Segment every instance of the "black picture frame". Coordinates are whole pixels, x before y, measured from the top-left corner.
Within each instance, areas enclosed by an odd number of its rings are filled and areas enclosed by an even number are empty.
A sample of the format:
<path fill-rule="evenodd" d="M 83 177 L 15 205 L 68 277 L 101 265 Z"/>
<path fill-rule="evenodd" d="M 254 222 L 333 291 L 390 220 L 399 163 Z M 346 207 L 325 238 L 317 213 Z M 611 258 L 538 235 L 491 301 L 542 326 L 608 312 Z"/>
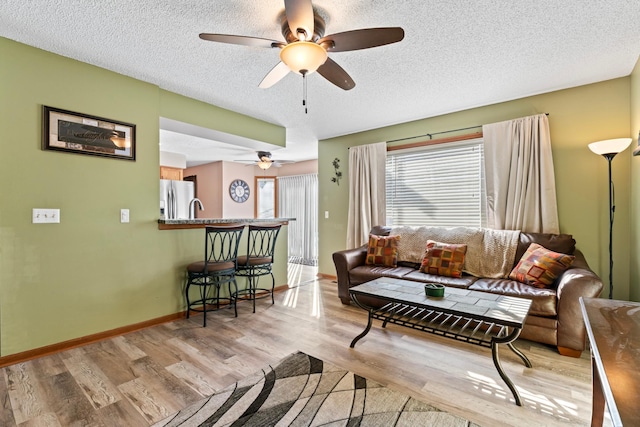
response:
<path fill-rule="evenodd" d="M 42 105 L 43 122 L 42 149 L 89 155 L 136 161 L 136 125 L 114 120 L 56 108 Z"/>

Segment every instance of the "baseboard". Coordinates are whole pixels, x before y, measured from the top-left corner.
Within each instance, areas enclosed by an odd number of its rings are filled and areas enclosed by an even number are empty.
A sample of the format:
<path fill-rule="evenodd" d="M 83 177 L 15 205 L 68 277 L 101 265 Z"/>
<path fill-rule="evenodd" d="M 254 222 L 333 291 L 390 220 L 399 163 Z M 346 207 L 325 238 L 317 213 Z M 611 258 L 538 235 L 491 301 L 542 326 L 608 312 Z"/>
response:
<path fill-rule="evenodd" d="M 2 357 L 0 357 L 0 368 L 45 356 L 89 344 L 139 330 L 180 319 L 186 316 L 185 311 L 169 315 L 130 325 L 86 336 L 42 347 Z M 280 292 L 289 289 L 287 284 L 275 287 L 274 292 Z M 243 298 L 238 301 L 243 301 Z"/>
<path fill-rule="evenodd" d="M 334 281 L 337 280 L 337 276 L 325 274 L 323 273 L 317 273 L 317 277 L 321 279 L 334 280 Z"/>
<path fill-rule="evenodd" d="M 181 312 L 130 325 L 98 333 L 42 347 L 2 357 L 0 357 L 0 368 L 60 352 L 110 338 L 172 321 L 185 317 L 185 312 Z"/>

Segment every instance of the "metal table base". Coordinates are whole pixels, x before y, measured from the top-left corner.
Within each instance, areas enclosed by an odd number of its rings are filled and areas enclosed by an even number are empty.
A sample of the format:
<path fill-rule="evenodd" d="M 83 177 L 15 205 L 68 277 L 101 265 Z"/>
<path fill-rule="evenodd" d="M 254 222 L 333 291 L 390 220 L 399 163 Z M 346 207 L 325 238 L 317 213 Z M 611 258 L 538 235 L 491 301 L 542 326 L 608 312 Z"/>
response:
<path fill-rule="evenodd" d="M 476 319 L 471 316 L 463 316 L 426 308 L 418 307 L 403 303 L 391 302 L 380 308 L 372 308 L 358 301 L 357 296 L 352 293 L 351 297 L 355 304 L 368 311 L 368 322 L 363 332 L 354 338 L 350 344 L 351 348 L 370 331 L 373 319 L 381 320 L 383 329 L 389 323 L 395 324 L 481 346 L 491 348 L 493 361 L 500 376 L 511 391 L 518 406 L 522 406 L 522 401 L 513 383 L 502 368 L 499 357 L 498 344 L 505 344 L 522 360 L 526 367 L 531 368 L 532 364 L 526 356 L 512 344 L 520 334 L 522 329 Z"/>

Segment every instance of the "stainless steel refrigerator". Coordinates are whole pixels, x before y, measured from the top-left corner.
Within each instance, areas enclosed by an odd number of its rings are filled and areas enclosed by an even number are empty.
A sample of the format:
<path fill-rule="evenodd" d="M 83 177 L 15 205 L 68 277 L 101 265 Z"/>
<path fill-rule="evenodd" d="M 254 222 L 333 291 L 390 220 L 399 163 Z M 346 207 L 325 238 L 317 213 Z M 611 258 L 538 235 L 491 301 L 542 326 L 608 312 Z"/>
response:
<path fill-rule="evenodd" d="M 194 183 L 187 181 L 165 180 L 160 179 L 160 205 L 161 217 L 163 210 L 165 219 L 189 219 L 189 203 L 195 196 Z"/>

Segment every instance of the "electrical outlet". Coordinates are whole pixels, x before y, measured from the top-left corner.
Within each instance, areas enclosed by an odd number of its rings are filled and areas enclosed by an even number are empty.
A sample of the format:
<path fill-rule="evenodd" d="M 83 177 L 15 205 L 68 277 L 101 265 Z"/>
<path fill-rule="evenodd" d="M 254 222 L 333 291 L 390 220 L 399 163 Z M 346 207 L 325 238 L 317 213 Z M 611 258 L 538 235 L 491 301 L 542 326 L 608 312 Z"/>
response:
<path fill-rule="evenodd" d="M 120 222 L 123 223 L 129 223 L 129 209 L 121 209 L 120 216 Z"/>
<path fill-rule="evenodd" d="M 324 214 L 325 219 L 328 219 L 329 217 L 329 211 L 325 211 Z"/>
<path fill-rule="evenodd" d="M 32 211 L 32 223 L 60 223 L 60 209 L 49 209 L 33 208 Z"/>

